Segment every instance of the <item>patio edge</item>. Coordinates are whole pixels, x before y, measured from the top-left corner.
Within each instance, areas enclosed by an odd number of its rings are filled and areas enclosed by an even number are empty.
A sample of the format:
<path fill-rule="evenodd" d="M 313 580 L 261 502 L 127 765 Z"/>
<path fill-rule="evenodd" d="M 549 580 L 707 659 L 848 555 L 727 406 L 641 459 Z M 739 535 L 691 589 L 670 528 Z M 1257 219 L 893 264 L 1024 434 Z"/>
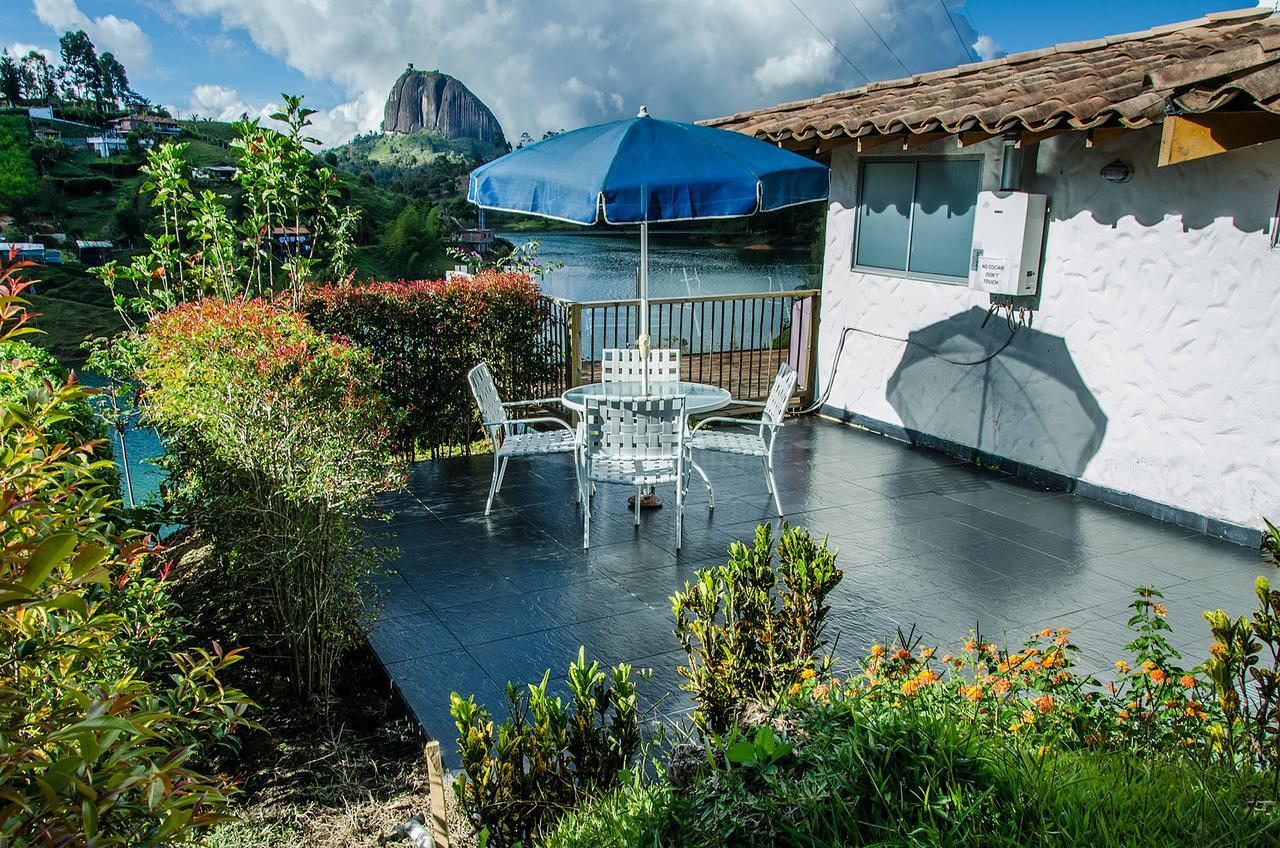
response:
<path fill-rule="evenodd" d="M 1024 480 L 1121 508 L 1243 546 L 1261 548 L 1262 530 L 1204 515 L 1054 471 L 983 451 L 975 447 L 876 419 L 829 405 L 823 405 L 818 414 L 830 420 L 864 429 L 909 444 L 930 449 L 967 462 L 978 462 Z"/>

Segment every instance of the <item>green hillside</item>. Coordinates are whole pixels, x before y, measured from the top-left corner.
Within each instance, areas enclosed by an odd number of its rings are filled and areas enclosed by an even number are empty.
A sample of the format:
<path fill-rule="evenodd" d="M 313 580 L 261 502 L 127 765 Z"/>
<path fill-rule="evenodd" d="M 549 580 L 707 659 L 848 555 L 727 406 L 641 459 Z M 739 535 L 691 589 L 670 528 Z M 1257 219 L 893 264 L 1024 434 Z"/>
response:
<path fill-rule="evenodd" d="M 40 119 L 32 122 L 22 113 L 0 113 L 0 240 L 26 240 L 32 237 L 56 248 L 52 233 L 65 233 L 68 239 L 110 240 L 126 251 L 144 247 L 146 234 L 157 226 L 149 198 L 140 193 L 143 178 L 138 170 L 146 162 L 146 151 L 136 145 L 119 155 L 103 159 L 87 148 L 68 148 L 54 141 L 43 149 L 30 130 L 51 123 Z M 84 358 L 80 345 L 88 335 L 108 335 L 121 327 L 104 286 L 62 244 L 64 264 L 41 267 L 26 275 L 38 281 L 32 300 L 46 334 L 32 339 L 65 361 L 74 362 Z M 361 212 L 355 260 L 359 277 L 387 277 L 400 275 L 382 243 L 386 231 L 412 201 L 408 195 L 376 186 L 370 176 L 350 172 L 340 163 L 337 168 L 343 201 Z M 202 121 L 181 121 L 187 160 L 192 168 L 236 164 L 229 142 L 237 136 L 231 123 Z M 425 256 L 414 271 L 421 274 L 440 273 L 449 265 L 440 249 L 437 255 Z M 236 199 L 242 193 L 237 182 L 193 181 L 193 188 L 208 188 Z M 462 160 L 462 155 L 444 145 L 439 153 L 450 163 Z M 65 138 L 74 138 L 72 125 L 59 121 Z"/>
<path fill-rule="evenodd" d="M 491 144 L 468 138 L 448 139 L 433 130 L 405 134 L 373 132 L 358 136 L 350 142 L 327 150 L 324 157 L 330 164 L 358 175 L 366 175 L 378 186 L 405 192 L 414 196 L 444 199 L 458 193 L 459 179 L 479 164 L 490 160 L 503 152 Z"/>

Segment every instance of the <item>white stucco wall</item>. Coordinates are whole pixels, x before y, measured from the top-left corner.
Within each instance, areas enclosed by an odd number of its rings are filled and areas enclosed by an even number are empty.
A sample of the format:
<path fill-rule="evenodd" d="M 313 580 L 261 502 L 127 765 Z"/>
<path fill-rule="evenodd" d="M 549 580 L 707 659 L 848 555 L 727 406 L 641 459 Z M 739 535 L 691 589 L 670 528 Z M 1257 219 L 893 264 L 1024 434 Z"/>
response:
<path fill-rule="evenodd" d="M 950 440 L 1146 499 L 1256 529 L 1265 517 L 1280 518 L 1280 428 L 1280 252 L 1268 246 L 1280 182 L 1280 141 L 1157 170 L 1158 127 L 1087 150 L 1081 133 L 1060 136 L 1041 143 L 1034 180 L 1024 188 L 1049 195 L 1050 207 L 1040 305 L 1032 333 L 1022 334 L 992 363 L 972 368 L 946 364 L 898 341 L 850 333 L 827 405 Z M 971 361 L 996 348 L 1009 333 L 1003 325 L 977 329 L 990 298 L 962 287 L 851 271 L 856 203 L 857 153 L 850 145 L 834 151 L 823 287 L 820 363 L 822 386 L 832 380 L 831 361 L 844 326 L 902 338 L 913 336 L 956 358 Z M 1099 175 L 1100 167 L 1118 157 L 1136 170 L 1128 184 L 1107 183 Z M 984 188 L 998 187 L 1000 147 L 985 144 Z M 973 155 L 947 140 L 918 151 L 920 155 Z"/>

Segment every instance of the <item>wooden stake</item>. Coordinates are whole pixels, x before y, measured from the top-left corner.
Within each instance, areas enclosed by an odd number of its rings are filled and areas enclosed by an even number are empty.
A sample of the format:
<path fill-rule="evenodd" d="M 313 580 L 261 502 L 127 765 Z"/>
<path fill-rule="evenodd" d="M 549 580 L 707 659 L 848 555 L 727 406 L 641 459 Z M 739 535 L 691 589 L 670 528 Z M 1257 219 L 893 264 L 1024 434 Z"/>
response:
<path fill-rule="evenodd" d="M 438 740 L 433 740 L 426 745 L 425 756 L 427 762 L 429 779 L 430 817 L 429 821 L 435 842 L 436 848 L 450 848 L 450 831 L 448 823 L 444 790 L 444 774 L 440 751 L 440 744 Z"/>

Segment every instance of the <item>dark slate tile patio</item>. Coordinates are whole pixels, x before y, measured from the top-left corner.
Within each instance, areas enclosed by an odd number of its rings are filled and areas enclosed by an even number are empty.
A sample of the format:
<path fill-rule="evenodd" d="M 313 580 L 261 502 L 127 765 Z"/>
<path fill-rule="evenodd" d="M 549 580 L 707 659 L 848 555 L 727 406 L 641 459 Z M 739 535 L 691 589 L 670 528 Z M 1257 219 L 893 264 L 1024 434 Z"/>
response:
<path fill-rule="evenodd" d="M 1152 583 L 1166 594 L 1175 645 L 1189 657 L 1202 657 L 1211 641 L 1199 612 L 1220 607 L 1240 613 L 1253 609 L 1253 579 L 1265 569 L 1257 552 L 1108 506 L 1056 492 L 852 428 L 812 418 L 789 423 L 781 438 L 777 477 L 788 521 L 829 536 L 846 576 L 832 596 L 829 634 L 840 656 L 856 660 L 874 641 L 913 630 L 928 641 L 955 646 L 975 627 L 990 637 L 1015 642 L 1045 626 L 1073 628 L 1087 670 L 1105 672 L 1130 638 L 1125 628 L 1132 587 Z M 414 468 L 407 490 L 389 498 L 388 543 L 400 548 L 392 572 L 374 580 L 384 606 L 369 641 L 428 734 L 449 741 L 456 735 L 448 711 L 450 691 L 460 691 L 495 709 L 506 681 L 534 682 L 550 667 L 556 687 L 580 646 L 605 663 L 629 662 L 654 672 L 641 694 L 661 716 L 676 717 L 691 707 L 674 670 L 681 657 L 671 631 L 670 596 L 701 567 L 723 561 L 730 541 L 750 538 L 761 520 L 779 525 L 754 460 L 726 457 L 705 463 L 718 494 L 714 513 L 695 478 L 686 515 L 683 551 L 674 552 L 673 509 L 645 513 L 637 530 L 622 487 L 600 487 L 594 512 L 591 550 L 581 549 L 581 513 L 574 502 L 571 460 L 564 456 L 513 460 L 491 516 L 482 515 L 491 462 L 485 456 L 421 463 Z"/>

